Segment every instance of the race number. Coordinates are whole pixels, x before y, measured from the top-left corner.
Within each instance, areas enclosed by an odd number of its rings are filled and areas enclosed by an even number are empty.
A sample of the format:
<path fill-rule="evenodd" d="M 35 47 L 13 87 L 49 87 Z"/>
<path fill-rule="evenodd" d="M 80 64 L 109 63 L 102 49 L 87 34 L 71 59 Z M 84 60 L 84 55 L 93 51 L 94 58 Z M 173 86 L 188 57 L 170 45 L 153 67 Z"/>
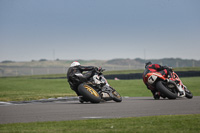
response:
<path fill-rule="evenodd" d="M 156 81 L 157 77 L 158 76 L 153 75 L 148 78 L 148 83 L 152 84 Z"/>

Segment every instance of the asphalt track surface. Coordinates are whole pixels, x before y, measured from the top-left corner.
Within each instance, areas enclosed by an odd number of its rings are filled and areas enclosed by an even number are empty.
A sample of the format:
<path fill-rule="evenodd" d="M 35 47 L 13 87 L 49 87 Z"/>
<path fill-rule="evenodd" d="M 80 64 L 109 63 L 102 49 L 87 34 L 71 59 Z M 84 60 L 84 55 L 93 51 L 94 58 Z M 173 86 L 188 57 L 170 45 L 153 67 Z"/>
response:
<path fill-rule="evenodd" d="M 83 105 L 76 100 L 72 101 L 59 101 L 43 103 L 38 103 L 16 104 L 12 104 L 0 105 L 0 124 L 11 123 L 24 123 L 28 122 L 49 121 L 62 121 L 71 120 L 94 119 L 118 118 L 131 117 L 149 116 L 166 115 L 189 114 L 200 114 L 200 96 L 197 96 L 192 99 L 181 98 L 174 100 L 163 99 L 159 100 L 155 100 L 151 97 L 137 97 L 123 98 L 123 100 L 120 104 L 113 101 L 105 102 L 98 104 L 84 103 Z"/>

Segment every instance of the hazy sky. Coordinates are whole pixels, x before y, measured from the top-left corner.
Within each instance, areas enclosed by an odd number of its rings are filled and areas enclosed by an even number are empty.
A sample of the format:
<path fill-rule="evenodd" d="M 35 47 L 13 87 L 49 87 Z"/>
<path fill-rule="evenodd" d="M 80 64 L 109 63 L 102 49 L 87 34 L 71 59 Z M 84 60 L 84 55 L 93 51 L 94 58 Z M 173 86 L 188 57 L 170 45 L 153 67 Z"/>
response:
<path fill-rule="evenodd" d="M 132 59 L 137 58 L 155 59 L 166 58 L 172 58 L 195 59 L 200 60 L 200 0 L 0 0 L 0 61 L 6 60 L 21 61 L 27 61 L 43 59 L 53 60 L 54 59 L 99 59 L 104 60 L 116 58 L 128 58 Z"/>

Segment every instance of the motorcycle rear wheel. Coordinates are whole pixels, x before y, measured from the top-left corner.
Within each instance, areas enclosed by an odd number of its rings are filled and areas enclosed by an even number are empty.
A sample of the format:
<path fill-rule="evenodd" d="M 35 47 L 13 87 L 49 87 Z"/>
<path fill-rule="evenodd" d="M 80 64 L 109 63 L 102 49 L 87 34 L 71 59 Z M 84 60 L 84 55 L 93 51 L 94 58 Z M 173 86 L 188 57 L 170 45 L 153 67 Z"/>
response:
<path fill-rule="evenodd" d="M 159 81 L 156 83 L 156 87 L 160 93 L 167 97 L 169 99 L 176 99 L 177 97 L 177 93 L 170 91 L 165 85 L 164 87 L 163 81 Z"/>
<path fill-rule="evenodd" d="M 79 93 L 85 98 L 83 99 L 86 99 L 92 103 L 100 103 L 101 99 L 101 98 L 97 91 L 90 86 L 84 83 L 83 83 L 79 85 L 78 88 Z"/>

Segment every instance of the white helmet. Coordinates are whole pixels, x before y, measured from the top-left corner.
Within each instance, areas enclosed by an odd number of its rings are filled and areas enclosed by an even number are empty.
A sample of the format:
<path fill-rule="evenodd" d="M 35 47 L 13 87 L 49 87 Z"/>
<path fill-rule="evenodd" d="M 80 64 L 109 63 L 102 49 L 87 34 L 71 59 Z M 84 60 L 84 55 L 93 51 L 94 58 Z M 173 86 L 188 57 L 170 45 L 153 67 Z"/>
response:
<path fill-rule="evenodd" d="M 79 66 L 81 64 L 79 62 L 75 61 L 70 65 L 70 67 Z"/>

